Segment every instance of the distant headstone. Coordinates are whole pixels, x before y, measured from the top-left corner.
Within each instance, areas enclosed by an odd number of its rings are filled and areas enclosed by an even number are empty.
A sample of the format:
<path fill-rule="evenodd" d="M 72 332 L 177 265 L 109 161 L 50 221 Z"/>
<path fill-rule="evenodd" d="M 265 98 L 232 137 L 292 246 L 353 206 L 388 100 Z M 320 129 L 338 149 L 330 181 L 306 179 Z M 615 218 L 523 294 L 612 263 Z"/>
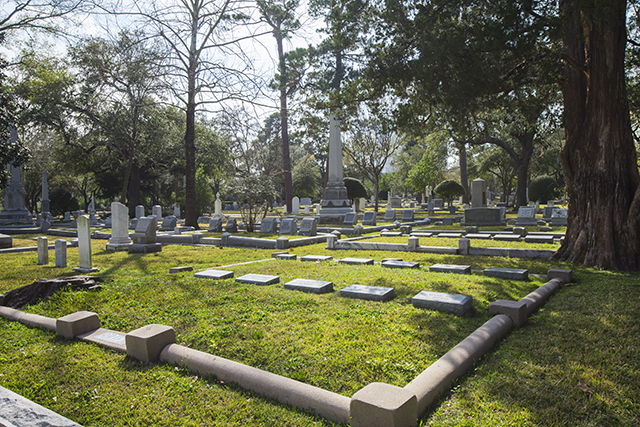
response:
<path fill-rule="evenodd" d="M 320 294 L 333 292 L 333 282 L 315 280 L 303 279 L 298 278 L 284 284 L 284 289 L 294 290 L 312 293 Z"/>
<path fill-rule="evenodd" d="M 528 269 L 520 269 L 498 268 L 488 268 L 483 270 L 483 274 L 486 276 L 495 277 L 504 279 L 515 280 L 528 280 Z"/>
<path fill-rule="evenodd" d="M 105 224 L 104 224 L 106 228 L 112 228 L 113 222 L 113 220 L 112 215 L 109 215 L 105 220 Z"/>
<path fill-rule="evenodd" d="M 516 225 L 521 226 L 536 226 L 535 213 L 535 207 L 525 207 L 521 206 L 518 211 L 517 219 L 516 221 Z"/>
<path fill-rule="evenodd" d="M 144 217 L 145 214 L 143 205 L 137 205 L 135 209 L 135 217 L 139 219 L 140 218 Z"/>
<path fill-rule="evenodd" d="M 273 234 L 277 233 L 277 227 L 276 218 L 272 217 L 266 217 L 262 219 L 260 227 L 260 233 L 267 234 Z"/>
<path fill-rule="evenodd" d="M 310 206 L 308 205 L 304 205 L 304 215 L 310 215 Z"/>
<path fill-rule="evenodd" d="M 403 210 L 402 220 L 405 221 L 413 221 L 414 219 L 414 210 L 412 209 L 407 209 Z"/>
<path fill-rule="evenodd" d="M 279 283 L 279 276 L 275 276 L 256 274 L 246 274 L 246 275 L 239 277 L 235 279 L 236 282 L 243 283 L 261 285 L 267 285 Z"/>
<path fill-rule="evenodd" d="M 77 219 L 78 248 L 79 256 L 79 267 L 74 268 L 74 270 L 85 274 L 89 272 L 98 271 L 98 269 L 92 267 L 91 250 L 90 221 L 89 215 L 80 215 Z"/>
<path fill-rule="evenodd" d="M 172 215 L 168 215 L 168 216 L 164 218 L 162 223 L 160 227 L 160 231 L 173 231 L 177 225 L 177 219 L 176 217 Z"/>
<path fill-rule="evenodd" d="M 180 206 L 178 203 L 175 203 L 174 206 L 174 215 L 176 218 L 180 218 L 181 217 Z"/>
<path fill-rule="evenodd" d="M 442 208 L 443 206 L 443 199 L 437 199 L 437 198 L 433 200 L 433 201 L 435 208 Z"/>
<path fill-rule="evenodd" d="M 154 216 L 145 217 L 139 218 L 138 222 L 136 226 L 134 234 L 132 235 L 132 239 L 134 244 L 152 244 L 156 243 L 156 225 Z"/>
<path fill-rule="evenodd" d="M 355 265 L 371 265 L 375 264 L 373 259 L 353 258 L 347 257 L 349 258 L 345 258 L 338 260 L 338 263 L 344 264 Z"/>
<path fill-rule="evenodd" d="M 292 200 L 292 214 L 296 215 L 300 214 L 300 202 L 298 197 L 296 195 Z"/>
<path fill-rule="evenodd" d="M 302 220 L 299 234 L 306 236 L 316 236 L 317 234 L 317 222 L 316 218 L 303 218 Z"/>
<path fill-rule="evenodd" d="M 443 225 L 453 225 L 453 218 L 443 218 L 442 221 Z"/>
<path fill-rule="evenodd" d="M 55 267 L 60 268 L 67 268 L 67 243 L 64 239 L 59 239 L 54 242 L 55 254 Z"/>
<path fill-rule="evenodd" d="M 235 275 L 233 271 L 218 270 L 210 269 L 195 273 L 193 277 L 212 279 L 224 279 L 231 278 Z"/>
<path fill-rule="evenodd" d="M 48 264 L 48 241 L 47 237 L 39 236 L 41 237 L 37 237 L 37 247 L 38 265 L 44 265 Z"/>
<path fill-rule="evenodd" d="M 566 209 L 554 208 L 550 221 L 550 226 L 566 226 L 567 222 L 568 210 Z"/>
<path fill-rule="evenodd" d="M 434 202 L 428 202 L 427 205 L 427 211 L 429 216 L 433 216 L 434 214 L 435 205 Z"/>
<path fill-rule="evenodd" d="M 231 233 L 237 233 L 238 229 L 237 220 L 234 218 L 229 218 L 226 225 L 225 226 L 225 231 Z"/>
<path fill-rule="evenodd" d="M 467 315 L 472 310 L 472 296 L 464 295 L 426 291 L 422 291 L 412 298 L 412 303 L 414 307 L 435 310 L 455 314 L 461 316 Z"/>
<path fill-rule="evenodd" d="M 438 264 L 433 265 L 428 268 L 432 272 L 452 273 L 461 274 L 471 274 L 471 266 L 465 265 Z"/>
<path fill-rule="evenodd" d="M 402 261 L 394 260 L 389 260 L 381 263 L 382 268 L 383 267 L 392 268 L 419 268 L 420 264 L 417 262 Z"/>
<path fill-rule="evenodd" d="M 162 207 L 159 205 L 156 205 L 152 206 L 152 215 L 155 216 L 157 221 L 161 221 L 163 219 L 162 214 Z"/>
<path fill-rule="evenodd" d="M 375 226 L 376 224 L 376 212 L 374 211 L 366 211 L 364 214 L 363 221 L 363 225 L 371 226 Z"/>
<path fill-rule="evenodd" d="M 212 218 L 209 223 L 209 225 L 208 232 L 212 232 L 221 233 L 223 228 L 223 218 L 219 217 L 215 218 Z"/>
<path fill-rule="evenodd" d="M 239 210 L 238 209 L 238 204 L 237 202 L 233 202 L 232 205 L 232 209 L 235 211 Z"/>
<path fill-rule="evenodd" d="M 386 208 L 384 219 L 386 221 L 394 221 L 396 216 L 396 213 L 394 209 L 388 208 L 387 210 Z"/>
<path fill-rule="evenodd" d="M 357 224 L 357 214 L 353 212 L 350 212 L 346 213 L 344 218 L 343 225 L 353 225 Z"/>
<path fill-rule="evenodd" d="M 67 211 L 67 212 L 64 213 L 64 216 L 63 221 L 67 222 L 71 221 L 71 213 Z"/>
<path fill-rule="evenodd" d="M 127 250 L 132 242 L 129 236 L 128 225 L 129 222 L 128 217 L 129 216 L 128 209 L 125 205 L 117 202 L 111 203 L 112 230 L 111 237 L 106 246 L 106 250 L 112 251 Z"/>
<path fill-rule="evenodd" d="M 312 203 L 312 202 L 311 198 L 305 197 L 304 197 L 300 199 L 300 205 L 311 205 Z"/>
<path fill-rule="evenodd" d="M 333 257 L 332 256 L 312 255 L 307 255 L 300 258 L 300 261 L 305 262 L 315 262 L 328 261 L 333 259 Z"/>
<path fill-rule="evenodd" d="M 214 212 L 215 216 L 219 216 L 222 215 L 222 201 L 221 201 L 219 193 L 216 194 L 216 199 L 214 203 Z"/>
<path fill-rule="evenodd" d="M 12 238 L 10 235 L 0 234 L 0 249 L 5 248 L 11 248 L 12 246 Z"/>
<path fill-rule="evenodd" d="M 44 219 L 40 225 L 41 231 L 41 232 L 46 233 L 51 227 L 51 223 L 49 220 L 45 219 Z"/>
<path fill-rule="evenodd" d="M 280 234 L 283 235 L 297 235 L 298 230 L 297 229 L 297 224 L 294 218 L 283 218 L 280 224 Z"/>
<path fill-rule="evenodd" d="M 339 294 L 343 297 L 378 301 L 388 301 L 394 298 L 394 288 L 359 285 L 354 284 L 342 289 Z"/>

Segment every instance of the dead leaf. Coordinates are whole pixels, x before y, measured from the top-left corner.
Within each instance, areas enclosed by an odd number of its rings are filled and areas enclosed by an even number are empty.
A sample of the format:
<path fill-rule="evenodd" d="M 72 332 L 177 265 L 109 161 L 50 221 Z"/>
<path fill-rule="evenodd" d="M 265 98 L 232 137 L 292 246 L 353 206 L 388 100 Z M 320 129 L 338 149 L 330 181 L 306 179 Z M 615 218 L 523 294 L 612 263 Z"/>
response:
<path fill-rule="evenodd" d="M 593 393 L 593 390 L 586 385 L 579 381 L 578 388 L 584 392 L 589 393 Z"/>

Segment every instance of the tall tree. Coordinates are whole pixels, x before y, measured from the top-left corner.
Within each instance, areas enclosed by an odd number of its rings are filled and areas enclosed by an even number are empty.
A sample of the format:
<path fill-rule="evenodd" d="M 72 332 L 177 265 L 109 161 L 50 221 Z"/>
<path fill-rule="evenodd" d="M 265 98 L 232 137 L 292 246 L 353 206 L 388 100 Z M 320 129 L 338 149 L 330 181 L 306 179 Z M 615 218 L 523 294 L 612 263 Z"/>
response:
<path fill-rule="evenodd" d="M 196 112 L 198 108 L 210 103 L 218 104 L 226 100 L 243 98 L 245 90 L 256 81 L 249 75 L 252 68 L 247 62 L 238 41 L 254 36 L 250 32 L 237 36 L 230 30 L 235 24 L 246 20 L 249 6 L 244 2 L 233 0 L 181 0 L 177 2 L 148 2 L 141 0 L 135 0 L 137 13 L 155 26 L 158 34 L 166 43 L 170 51 L 170 62 L 166 71 L 167 78 L 171 80 L 172 93 L 180 102 L 185 111 L 186 122 L 184 140 L 186 158 L 185 169 L 185 224 L 198 228 L 195 204 L 196 146 L 195 132 Z"/>
<path fill-rule="evenodd" d="M 627 99 L 624 62 L 627 39 L 626 26 L 627 1 L 613 0 L 606 2 L 571 0 L 559 0 L 560 12 L 564 19 L 563 36 L 565 75 L 561 86 L 564 102 L 566 140 L 562 158 L 569 194 L 569 217 L 565 240 L 554 258 L 588 266 L 619 270 L 638 270 L 640 266 L 640 179 Z"/>
<path fill-rule="evenodd" d="M 276 41 L 278 57 L 278 65 L 277 86 L 279 91 L 282 152 L 284 185 L 285 185 L 285 200 L 289 213 L 292 209 L 293 188 L 289 144 L 289 136 L 287 98 L 295 87 L 289 80 L 290 70 L 287 66 L 288 53 L 284 49 L 284 40 L 288 39 L 294 31 L 300 28 L 300 22 L 296 15 L 296 10 L 299 5 L 299 0 L 257 0 L 257 4 L 263 19 L 270 28 Z"/>

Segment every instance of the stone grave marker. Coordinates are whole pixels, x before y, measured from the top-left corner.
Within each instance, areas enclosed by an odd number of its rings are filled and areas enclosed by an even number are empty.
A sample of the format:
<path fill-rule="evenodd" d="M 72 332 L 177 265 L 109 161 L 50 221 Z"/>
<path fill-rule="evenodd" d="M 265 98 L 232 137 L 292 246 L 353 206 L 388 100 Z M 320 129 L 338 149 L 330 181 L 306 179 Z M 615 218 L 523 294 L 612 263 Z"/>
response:
<path fill-rule="evenodd" d="M 343 225 L 356 225 L 357 223 L 357 214 L 353 212 L 348 212 L 350 213 L 346 213 L 344 218 Z"/>
<path fill-rule="evenodd" d="M 388 208 L 387 210 L 386 208 L 384 219 L 386 221 L 394 221 L 396 216 L 396 213 L 394 209 Z"/>
<path fill-rule="evenodd" d="M 414 210 L 412 209 L 407 209 L 403 210 L 402 220 L 405 221 L 413 221 L 414 219 Z"/>
<path fill-rule="evenodd" d="M 223 228 L 223 222 L 224 222 L 223 218 L 219 217 L 215 218 L 212 218 L 209 224 L 208 232 L 212 232 L 221 233 Z"/>
<path fill-rule="evenodd" d="M 366 211 L 364 214 L 363 221 L 363 225 L 371 226 L 375 226 L 376 224 L 376 212 L 374 211 Z"/>
<path fill-rule="evenodd" d="M 300 199 L 300 204 L 303 205 L 311 205 L 312 203 L 312 202 L 311 198 L 305 197 L 304 197 Z"/>
<path fill-rule="evenodd" d="M 214 203 L 214 214 L 217 218 L 218 217 L 222 215 L 222 201 L 221 201 L 219 193 L 216 194 L 216 199 Z"/>
<path fill-rule="evenodd" d="M 128 253 L 147 253 L 160 252 L 162 249 L 162 245 L 156 242 L 156 233 L 157 221 L 155 216 L 144 217 L 139 218 L 136 228 L 132 236 L 133 243 L 128 247 Z"/>
<path fill-rule="evenodd" d="M 98 271 L 98 269 L 92 267 L 91 252 L 90 220 L 89 215 L 81 215 L 77 218 L 78 228 L 77 226 L 79 259 L 79 267 L 73 269 L 84 274 L 91 272 Z"/>
<path fill-rule="evenodd" d="M 292 214 L 296 215 L 300 214 L 300 202 L 298 197 L 296 195 L 292 200 Z"/>
<path fill-rule="evenodd" d="M 237 220 L 234 218 L 229 218 L 225 226 L 225 231 L 229 233 L 237 233 L 238 229 Z"/>
<path fill-rule="evenodd" d="M 303 279 L 298 278 L 284 284 L 284 289 L 294 290 L 311 293 L 320 294 L 333 292 L 333 282 L 315 280 Z"/>
<path fill-rule="evenodd" d="M 422 291 L 412 298 L 412 303 L 414 307 L 435 310 L 450 313 L 461 316 L 469 314 L 472 308 L 472 296 L 464 295 L 426 291 Z"/>
<path fill-rule="evenodd" d="M 436 208 L 440 208 L 440 210 L 443 206 L 443 199 L 437 199 L 437 198 L 433 200 L 434 206 Z"/>
<path fill-rule="evenodd" d="M 338 260 L 338 263 L 346 264 L 351 265 L 373 265 L 375 260 L 371 259 L 359 258 L 354 258 L 349 257 Z"/>
<path fill-rule="evenodd" d="M 261 285 L 267 285 L 279 283 L 279 276 L 274 276 L 258 274 L 246 274 L 246 275 L 239 277 L 235 279 L 236 282 L 243 283 Z"/>
<path fill-rule="evenodd" d="M 521 241 L 522 237 L 518 234 L 496 234 L 493 236 L 493 240 L 500 241 L 508 241 L 517 242 Z"/>
<path fill-rule="evenodd" d="M 328 261 L 333 259 L 333 257 L 332 256 L 312 255 L 307 255 L 300 258 L 300 261 L 305 262 L 315 262 Z"/>
<path fill-rule="evenodd" d="M 450 232 L 452 233 L 440 233 L 436 236 L 438 237 L 445 238 L 460 238 L 464 234 L 460 233 Z"/>
<path fill-rule="evenodd" d="M 137 205 L 135 209 L 135 217 L 139 219 L 139 218 L 144 217 L 145 213 L 144 212 L 144 206 L 142 205 Z"/>
<path fill-rule="evenodd" d="M 471 274 L 471 266 L 465 265 L 440 264 L 436 264 L 429 267 L 430 272 L 454 273 L 459 274 Z"/>
<path fill-rule="evenodd" d="M 402 236 L 403 233 L 399 231 L 398 232 L 386 231 L 382 231 L 380 234 L 380 236 L 385 237 L 397 237 Z"/>
<path fill-rule="evenodd" d="M 553 244 L 554 242 L 554 236 L 552 235 L 546 236 L 548 235 L 529 235 L 524 238 L 525 243 L 540 243 Z"/>
<path fill-rule="evenodd" d="M 547 220 L 551 219 L 552 214 L 554 209 L 554 206 L 550 206 L 548 205 L 543 208 L 543 219 Z"/>
<path fill-rule="evenodd" d="M 55 267 L 60 268 L 67 268 L 67 243 L 64 239 L 59 239 L 54 242 L 55 252 Z"/>
<path fill-rule="evenodd" d="M 381 263 L 382 268 L 383 267 L 392 268 L 419 268 L 420 264 L 417 262 L 413 262 L 397 260 L 388 260 Z"/>
<path fill-rule="evenodd" d="M 552 213 L 549 225 L 552 226 L 566 226 L 567 222 L 568 210 L 566 209 L 554 208 L 553 212 Z"/>
<path fill-rule="evenodd" d="M 47 237 L 39 236 L 41 237 L 37 237 L 37 247 L 38 265 L 44 265 L 48 264 L 48 241 Z"/>
<path fill-rule="evenodd" d="M 451 218 L 443 218 L 442 221 L 443 225 L 453 225 L 453 219 Z"/>
<path fill-rule="evenodd" d="M 537 226 L 535 218 L 535 207 L 525 207 L 521 206 L 518 211 L 517 219 L 516 221 L 516 225 L 521 226 Z"/>
<path fill-rule="evenodd" d="M 266 217 L 262 219 L 260 227 L 260 233 L 263 234 L 276 234 L 277 232 L 277 225 L 276 218 L 272 217 Z"/>
<path fill-rule="evenodd" d="M 163 217 L 162 216 L 162 207 L 159 205 L 156 205 L 152 206 L 152 215 L 155 216 L 157 221 L 162 221 Z"/>
<path fill-rule="evenodd" d="M 71 213 L 67 211 L 67 212 L 64 213 L 64 217 L 63 220 L 64 222 L 68 222 L 71 221 Z"/>
<path fill-rule="evenodd" d="M 291 260 L 293 261 L 297 260 L 297 255 L 295 254 L 291 254 L 287 253 L 285 254 L 279 254 L 275 256 L 276 259 L 287 260 Z"/>
<path fill-rule="evenodd" d="M 317 222 L 316 218 L 303 218 L 302 220 L 299 234 L 301 235 L 310 236 L 316 236 L 317 234 Z"/>
<path fill-rule="evenodd" d="M 12 246 L 12 236 L 3 234 L 0 234 L 0 248 L 11 248 Z"/>
<path fill-rule="evenodd" d="M 472 208 L 482 208 L 487 206 L 487 184 L 485 180 L 479 178 L 473 181 L 472 180 L 471 202 Z"/>
<path fill-rule="evenodd" d="M 235 275 L 233 271 L 218 270 L 210 269 L 194 273 L 194 277 L 210 279 L 224 279 L 231 278 Z"/>
<path fill-rule="evenodd" d="M 177 218 L 173 215 L 168 215 L 168 216 L 164 218 L 162 223 L 160 227 L 160 231 L 172 231 L 176 228 L 177 224 Z"/>
<path fill-rule="evenodd" d="M 394 298 L 394 288 L 360 285 L 354 284 L 342 289 L 339 296 L 343 297 L 360 299 L 378 301 L 388 301 Z"/>
<path fill-rule="evenodd" d="M 483 270 L 483 274 L 486 276 L 512 280 L 528 280 L 528 269 L 520 269 L 498 268 L 487 268 Z"/>
<path fill-rule="evenodd" d="M 112 221 L 112 234 L 106 246 L 106 250 L 111 251 L 128 250 L 128 248 L 132 242 L 129 236 L 128 225 L 129 221 L 128 214 L 128 208 L 123 204 L 116 202 L 111 203 Z"/>
<path fill-rule="evenodd" d="M 280 234 L 283 235 L 297 235 L 297 224 L 294 218 L 285 218 L 281 220 L 280 229 Z"/>

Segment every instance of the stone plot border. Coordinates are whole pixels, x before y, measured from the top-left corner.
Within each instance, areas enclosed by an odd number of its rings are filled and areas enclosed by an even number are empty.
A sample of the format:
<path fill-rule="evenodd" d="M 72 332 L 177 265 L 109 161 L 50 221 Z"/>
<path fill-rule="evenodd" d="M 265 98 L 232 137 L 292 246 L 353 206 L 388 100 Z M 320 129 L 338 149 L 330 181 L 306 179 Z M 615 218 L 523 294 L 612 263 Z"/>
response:
<path fill-rule="evenodd" d="M 496 302 L 490 312 L 495 315 L 426 369 L 404 388 L 382 383 L 371 383 L 355 393 L 351 398 L 236 362 L 175 344 L 175 333 L 171 327 L 162 325 L 147 325 L 125 335 L 125 347 L 128 355 L 145 362 L 162 362 L 183 366 L 201 375 L 213 375 L 224 382 L 233 382 L 245 389 L 294 407 L 313 412 L 331 421 L 361 427 L 376 425 L 395 427 L 415 425 L 417 419 L 435 400 L 439 395 L 448 390 L 455 380 L 465 374 L 499 340 L 541 306 L 553 293 L 572 280 L 571 270 L 552 269 L 547 273 L 549 281 L 520 300 L 506 304 Z M 45 328 L 67 338 L 82 338 L 83 334 L 93 334 L 99 326 L 97 314 L 89 312 L 78 312 L 56 319 L 19 311 L 8 307 L 0 306 L 0 315 L 10 320 L 16 320 L 29 326 Z M 100 334 L 109 333 L 122 334 L 116 331 L 101 330 Z"/>

